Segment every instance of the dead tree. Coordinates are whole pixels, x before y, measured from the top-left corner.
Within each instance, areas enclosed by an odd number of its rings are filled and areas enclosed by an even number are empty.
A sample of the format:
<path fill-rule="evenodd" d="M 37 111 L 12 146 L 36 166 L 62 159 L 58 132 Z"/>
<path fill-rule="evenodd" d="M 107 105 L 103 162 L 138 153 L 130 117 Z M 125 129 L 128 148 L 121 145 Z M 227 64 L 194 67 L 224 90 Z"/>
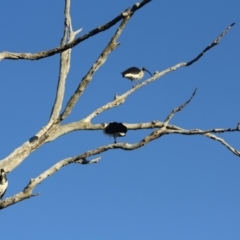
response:
<path fill-rule="evenodd" d="M 60 46 L 53 49 L 36 53 L 20 53 L 4 52 L 0 53 L 0 60 L 39 60 L 43 58 L 50 57 L 56 54 L 60 54 L 60 64 L 59 77 L 55 100 L 52 109 L 48 123 L 30 139 L 14 150 L 11 154 L 0 161 L 0 169 L 10 172 L 17 167 L 33 152 L 45 144 L 73 131 L 90 130 L 103 130 L 105 125 L 101 123 L 95 124 L 92 123 L 93 118 L 105 111 L 123 104 L 129 96 L 139 89 L 171 72 L 175 71 L 182 67 L 189 67 L 200 59 L 205 53 L 218 44 L 225 35 L 234 26 L 234 22 L 225 30 L 196 57 L 188 62 L 181 62 L 162 71 L 155 71 L 154 75 L 121 95 L 115 95 L 113 100 L 100 107 L 87 116 L 77 122 L 61 124 L 71 113 L 76 104 L 91 81 L 95 73 L 106 61 L 110 53 L 116 49 L 119 45 L 118 40 L 126 25 L 137 11 L 152 1 L 150 0 L 143 0 L 129 8 L 104 25 L 98 27 L 79 37 L 76 37 L 82 30 L 73 31 L 70 13 L 70 0 L 65 0 L 65 14 L 64 31 Z M 216 128 L 204 130 L 200 129 L 184 129 L 178 126 L 169 124 L 171 120 L 177 112 L 181 111 L 192 99 L 198 90 L 196 88 L 189 99 L 184 103 L 172 110 L 166 118 L 162 121 L 155 121 L 150 119 L 149 122 L 143 123 L 141 122 L 132 124 L 128 123 L 124 123 L 128 130 L 152 129 L 152 132 L 136 143 L 115 143 L 103 146 L 81 153 L 77 156 L 60 160 L 54 165 L 40 174 L 36 177 L 31 179 L 27 186 L 20 192 L 13 196 L 0 201 L 0 208 L 2 209 L 38 194 L 32 193 L 36 186 L 60 169 L 65 166 L 72 163 L 87 164 L 98 163 L 103 152 L 115 149 L 130 150 L 134 150 L 142 147 L 150 142 L 168 134 L 201 135 L 219 142 L 237 156 L 240 156 L 240 152 L 233 147 L 222 138 L 216 135 L 220 133 L 235 132 L 240 130 L 238 125 L 234 128 Z M 108 43 L 87 73 L 81 80 L 77 88 L 68 101 L 65 107 L 63 107 L 63 100 L 65 92 L 65 88 L 66 78 L 69 72 L 71 55 L 72 49 L 82 42 L 113 27 L 119 24 L 115 32 Z"/>

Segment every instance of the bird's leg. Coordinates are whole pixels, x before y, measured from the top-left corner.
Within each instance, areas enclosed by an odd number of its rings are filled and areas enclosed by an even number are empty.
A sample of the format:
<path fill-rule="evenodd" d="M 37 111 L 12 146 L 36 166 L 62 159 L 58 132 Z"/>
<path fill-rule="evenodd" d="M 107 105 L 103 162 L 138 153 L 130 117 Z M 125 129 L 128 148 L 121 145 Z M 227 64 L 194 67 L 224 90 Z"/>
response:
<path fill-rule="evenodd" d="M 134 85 L 134 80 L 131 80 L 132 84 L 132 88 L 136 87 Z"/>
<path fill-rule="evenodd" d="M 114 143 L 117 143 L 116 138 L 116 136 L 114 136 Z"/>
<path fill-rule="evenodd" d="M 139 85 L 140 84 L 139 79 L 136 79 L 137 85 Z"/>

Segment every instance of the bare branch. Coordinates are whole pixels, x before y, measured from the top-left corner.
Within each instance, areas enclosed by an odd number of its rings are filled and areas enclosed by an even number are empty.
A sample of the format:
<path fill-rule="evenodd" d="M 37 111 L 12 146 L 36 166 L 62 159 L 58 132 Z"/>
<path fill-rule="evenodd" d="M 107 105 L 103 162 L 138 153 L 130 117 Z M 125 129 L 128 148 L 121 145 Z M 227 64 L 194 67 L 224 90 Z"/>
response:
<path fill-rule="evenodd" d="M 44 144 L 51 132 L 56 126 L 56 124 L 54 123 L 49 122 L 46 126 L 41 129 L 37 134 L 28 141 L 24 143 L 19 147 L 14 150 L 10 155 L 0 161 L 0 168 L 4 168 L 7 172 L 10 172 L 25 160 L 27 156 L 28 156 L 34 151 Z"/>
<path fill-rule="evenodd" d="M 68 49 L 68 50 L 61 53 L 60 63 L 60 67 L 58 84 L 56 96 L 54 105 L 53 106 L 50 121 L 55 121 L 59 115 L 60 111 L 61 111 L 62 103 L 64 98 L 65 88 L 66 79 L 70 68 L 70 63 L 71 49 Z M 80 28 L 77 32 L 73 32 L 72 27 L 72 25 L 70 13 L 70 0 L 66 0 L 65 3 L 65 9 L 64 14 L 65 12 L 64 32 L 63 37 L 61 41 L 61 46 L 72 41 L 75 37 L 81 30 Z"/>
<path fill-rule="evenodd" d="M 21 59 L 28 60 L 37 60 L 48 57 L 67 50 L 74 47 L 88 38 L 93 36 L 110 28 L 120 21 L 128 16 L 133 16 L 134 12 L 138 10 L 144 6 L 148 3 L 152 1 L 150 0 L 144 0 L 140 3 L 138 3 L 134 4 L 130 12 L 128 13 L 124 12 L 119 15 L 115 18 L 109 22 L 92 30 L 86 34 L 82 36 L 81 36 L 74 40 L 64 45 L 57 47 L 53 49 L 36 53 L 18 53 L 4 52 L 0 53 L 0 60 L 6 59 L 17 60 Z"/>
<path fill-rule="evenodd" d="M 199 60 L 206 52 L 218 44 L 219 44 L 220 41 L 224 36 L 235 24 L 236 23 L 232 23 L 229 27 L 228 25 L 228 28 L 221 33 L 219 37 L 218 37 L 209 45 L 195 58 L 187 63 L 186 66 L 190 66 L 191 65 L 195 62 Z"/>
<path fill-rule="evenodd" d="M 68 124 L 62 125 L 59 126 L 54 129 L 49 137 L 46 142 L 52 141 L 57 138 L 61 136 L 74 131 L 85 130 L 91 130 L 89 131 L 96 130 L 102 130 L 106 127 L 103 126 L 103 124 L 93 124 L 90 122 L 81 121 L 77 122 L 73 122 Z M 159 128 L 163 126 L 163 123 L 159 121 L 151 121 L 153 122 L 143 123 L 133 123 L 135 124 L 124 123 L 124 124 L 128 129 L 129 130 L 148 129 Z M 171 124 L 173 130 L 175 129 Z"/>
<path fill-rule="evenodd" d="M 190 104 L 190 102 L 194 96 L 197 90 L 197 88 L 196 88 L 193 93 L 189 100 L 185 102 L 185 103 L 178 107 L 173 110 L 172 111 L 168 116 L 164 122 L 164 123 L 168 125 L 168 124 L 174 115 L 175 113 L 181 111 L 189 102 Z"/>
<path fill-rule="evenodd" d="M 179 128 L 175 126 L 175 129 L 173 130 L 168 130 L 169 135 L 170 134 L 173 133 L 187 135 L 203 135 L 209 138 L 220 142 L 221 143 L 237 156 L 240 156 L 240 151 L 239 151 L 234 148 L 223 139 L 211 133 L 216 133 L 233 132 L 239 132 L 239 129 L 237 128 L 218 129 L 203 130 L 197 129 L 188 130 L 180 128 Z"/>
<path fill-rule="evenodd" d="M 62 125 L 57 128 L 56 129 L 48 140 L 52 141 L 52 140 L 70 132 L 82 130 L 90 130 L 88 131 L 97 130 L 103 130 L 105 127 L 101 124 L 93 124 L 90 122 L 74 122 L 68 124 Z M 235 132 L 240 130 L 237 128 L 231 128 L 223 129 L 225 128 L 217 129 L 213 129 L 205 130 L 195 129 L 185 130 L 177 126 L 168 124 L 166 127 L 167 129 L 172 130 L 176 130 L 177 133 L 180 130 L 185 131 L 189 131 L 193 134 L 199 134 L 198 132 L 201 131 L 200 134 L 208 133 L 216 133 Z M 154 120 L 154 121 L 143 123 L 124 123 L 128 130 L 153 129 L 156 128 L 160 128 L 164 126 L 164 122 Z"/>
<path fill-rule="evenodd" d="M 193 135 L 200 134 L 202 135 L 208 133 L 215 133 L 219 134 L 229 132 L 236 132 L 240 130 L 237 128 L 218 128 L 220 129 L 216 128 L 207 130 L 195 129 L 186 130 L 178 127 L 176 126 L 174 126 L 174 129 L 172 128 L 173 126 L 171 125 L 169 125 L 169 129 L 171 130 L 177 130 L 175 133 L 179 133 L 187 135 Z M 171 131 L 171 133 L 174 133 L 175 132 L 174 131 Z"/>
<path fill-rule="evenodd" d="M 221 143 L 232 152 L 237 156 L 239 157 L 240 155 L 240 151 L 239 151 L 234 148 L 223 139 L 214 135 L 215 134 L 205 133 L 207 134 L 203 134 L 206 136 L 207 136 L 207 137 L 220 142 Z"/>
<path fill-rule="evenodd" d="M 34 179 L 31 179 L 29 183 L 22 192 L 21 192 L 17 194 L 12 197 L 7 198 L 1 201 L 0 202 L 0 209 L 2 209 L 19 202 L 25 199 L 35 196 L 39 195 L 38 194 L 34 194 L 32 193 L 36 186 L 59 170 L 63 167 L 69 164 L 74 162 L 78 163 L 87 164 L 98 163 L 100 160 L 100 158 L 96 158 L 89 161 L 88 162 L 85 158 L 81 158 L 78 156 L 76 157 L 71 157 L 60 161 L 44 172 Z"/>

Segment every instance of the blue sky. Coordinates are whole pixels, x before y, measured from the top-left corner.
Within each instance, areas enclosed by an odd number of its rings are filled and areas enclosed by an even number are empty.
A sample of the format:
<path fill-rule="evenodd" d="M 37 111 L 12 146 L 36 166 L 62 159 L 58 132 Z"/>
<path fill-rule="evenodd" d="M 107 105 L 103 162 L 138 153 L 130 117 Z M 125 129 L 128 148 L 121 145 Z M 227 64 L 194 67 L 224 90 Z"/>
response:
<path fill-rule="evenodd" d="M 5 239 L 107 239 L 176 239 L 185 240 L 240 239 L 240 208 L 239 175 L 240 159 L 219 143 L 201 136 L 168 135 L 155 141 L 140 149 L 129 152 L 118 150 L 105 152 L 98 164 L 84 166 L 75 164 L 67 166 L 45 181 L 35 189 L 40 195 L 12 206 L 1 211 L 1 237 Z M 171 123 L 187 129 L 196 128 L 202 129 L 235 127 L 240 119 L 239 101 L 240 51 L 239 45 L 240 39 L 240 4 L 239 0 L 181 1 L 160 1 L 154 0 L 135 14 L 119 39 L 120 45 L 109 57 L 104 65 L 99 69 L 70 116 L 64 123 L 79 120 L 98 107 L 112 100 L 115 93 L 121 94 L 131 88 L 131 82 L 121 77 L 120 72 L 131 66 L 145 67 L 152 71 L 160 71 L 183 61 L 189 61 L 208 45 L 232 22 L 237 23 L 217 46 L 212 49 L 191 67 L 182 68 L 159 79 L 136 92 L 128 98 L 124 105 L 105 112 L 94 119 L 93 123 L 120 121 L 129 123 L 148 122 L 154 120 L 163 121 L 171 110 L 186 101 L 197 86 L 198 91 L 191 103 L 173 118 Z M 58 77 L 59 55 L 37 61 L 16 61 L 4 60 L 0 62 L 0 73 L 2 85 L 0 90 L 1 122 L 0 129 L 2 141 L 0 159 L 4 158 L 37 132 L 48 120 L 54 100 Z M 10 0 L 2 2 L 0 20 L 1 38 L 0 51 L 21 52 L 36 52 L 53 48 L 59 45 L 63 31 L 63 19 L 64 1 L 51 1 Z M 35 177 L 58 161 L 113 142 L 100 131 L 83 131 L 71 133 L 43 146 L 31 155 L 17 168 L 8 175 L 9 186 L 5 197 L 9 197 L 22 190 L 31 178 Z M 109 21 L 136 1 L 130 0 L 74 1 L 70 4 L 74 29 L 83 28 L 81 35 Z M 76 46 L 73 51 L 71 69 L 67 81 L 65 103 L 74 91 L 76 87 L 108 42 L 115 30 L 116 26 Z M 129 131 L 121 141 L 135 143 L 152 130 Z M 220 135 L 234 147 L 240 149 L 240 133 L 228 133 Z"/>

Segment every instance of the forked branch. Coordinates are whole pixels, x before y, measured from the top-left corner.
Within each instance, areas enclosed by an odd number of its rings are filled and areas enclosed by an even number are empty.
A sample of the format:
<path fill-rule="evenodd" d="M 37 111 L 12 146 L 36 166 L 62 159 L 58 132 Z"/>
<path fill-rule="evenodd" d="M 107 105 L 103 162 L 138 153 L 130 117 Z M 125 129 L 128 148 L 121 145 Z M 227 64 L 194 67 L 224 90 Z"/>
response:
<path fill-rule="evenodd" d="M 142 7 L 152 0 L 144 0 L 140 3 L 134 4 L 132 8 L 127 10 L 120 15 L 119 22 L 122 18 L 123 20 L 110 42 L 96 62 L 92 67 L 88 73 L 82 80 L 76 91 L 71 98 L 61 116 L 58 115 L 61 107 L 64 93 L 66 76 L 70 66 L 69 64 L 70 58 L 70 51 L 66 54 L 61 55 L 69 62 L 65 65 L 61 65 L 58 90 L 55 103 L 53 108 L 51 117 L 49 123 L 45 126 L 33 137 L 31 139 L 15 150 L 7 157 L 0 162 L 0 167 L 5 169 L 9 172 L 19 165 L 29 154 L 37 149 L 41 146 L 46 143 L 58 126 L 60 122 L 70 114 L 72 109 L 86 87 L 91 80 L 93 75 L 98 68 L 105 62 L 107 57 L 109 53 L 115 49 L 119 45 L 116 42 L 124 27 L 133 14 Z M 68 30 L 70 40 L 78 31 L 73 33 L 71 24 L 70 20 L 69 11 L 70 0 L 66 0 L 65 9 L 65 34 Z M 99 27 L 99 29 L 91 33 L 95 33 L 105 30 L 114 25 L 116 19 L 109 24 L 104 27 Z M 64 33 L 64 38 L 62 42 L 67 39 Z M 31 59 L 30 57 L 25 59 Z"/>

